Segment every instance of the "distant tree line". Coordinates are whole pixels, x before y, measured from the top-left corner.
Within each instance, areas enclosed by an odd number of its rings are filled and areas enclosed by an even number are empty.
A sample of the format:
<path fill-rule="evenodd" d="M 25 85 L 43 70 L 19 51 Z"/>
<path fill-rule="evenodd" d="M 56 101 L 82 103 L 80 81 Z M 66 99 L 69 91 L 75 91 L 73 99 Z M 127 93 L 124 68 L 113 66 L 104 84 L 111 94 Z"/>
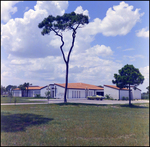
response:
<path fill-rule="evenodd" d="M 1 87 L 1 95 L 8 95 L 6 96 L 12 95 L 12 91 L 16 88 L 20 88 L 18 89 L 22 90 L 22 92 L 26 90 L 27 92 L 27 96 L 28 94 L 28 87 L 33 84 L 27 83 L 25 82 L 24 84 L 20 84 L 19 86 L 14 85 L 10 85 L 6 86 L 6 87 L 1 85 L 0 89 Z"/>

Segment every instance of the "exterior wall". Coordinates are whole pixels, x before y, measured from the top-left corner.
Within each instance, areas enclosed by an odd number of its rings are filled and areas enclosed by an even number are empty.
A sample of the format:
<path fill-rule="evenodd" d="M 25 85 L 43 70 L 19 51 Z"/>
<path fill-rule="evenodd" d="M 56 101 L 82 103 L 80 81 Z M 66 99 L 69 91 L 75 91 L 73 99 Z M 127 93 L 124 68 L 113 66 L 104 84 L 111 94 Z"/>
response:
<path fill-rule="evenodd" d="M 21 90 L 13 90 L 13 96 L 16 97 L 22 97 L 22 94 Z"/>
<path fill-rule="evenodd" d="M 36 97 L 36 94 L 40 94 L 40 90 L 33 90 L 33 97 Z"/>
<path fill-rule="evenodd" d="M 104 92 L 104 90 L 91 90 L 85 89 L 87 90 L 83 89 L 67 89 L 67 97 L 68 99 L 77 98 L 86 98 L 87 96 L 91 96 L 96 94 L 96 92 Z M 63 99 L 64 97 L 65 88 L 62 87 L 54 84 L 54 85 L 51 86 L 51 92 L 55 93 L 54 94 L 54 98 L 58 98 Z"/>
<path fill-rule="evenodd" d="M 133 99 L 141 99 L 141 91 L 138 89 L 134 90 L 134 88 L 131 88 L 132 90 Z"/>
<path fill-rule="evenodd" d="M 129 91 L 127 90 L 120 90 L 120 99 L 122 99 L 122 97 L 128 97 L 129 99 Z"/>
<path fill-rule="evenodd" d="M 34 90 L 29 90 L 28 93 L 28 97 L 34 97 Z"/>
<path fill-rule="evenodd" d="M 114 99 L 119 99 L 119 90 L 108 87 L 104 86 L 104 96 L 107 94 L 108 95 Z"/>
<path fill-rule="evenodd" d="M 28 97 L 36 97 L 36 94 L 40 94 L 40 90 L 28 90 Z"/>
<path fill-rule="evenodd" d="M 45 92 L 49 90 L 46 90 L 47 86 L 46 87 L 41 89 L 40 92 L 40 96 L 42 97 L 46 97 Z"/>
<path fill-rule="evenodd" d="M 68 99 L 75 98 L 85 98 L 85 90 L 83 89 L 68 89 Z M 89 95 L 90 94 L 94 93 L 94 91 L 88 91 Z"/>
<path fill-rule="evenodd" d="M 61 87 L 57 85 L 54 85 L 54 98 L 58 98 L 63 99 L 64 95 L 65 88 Z"/>

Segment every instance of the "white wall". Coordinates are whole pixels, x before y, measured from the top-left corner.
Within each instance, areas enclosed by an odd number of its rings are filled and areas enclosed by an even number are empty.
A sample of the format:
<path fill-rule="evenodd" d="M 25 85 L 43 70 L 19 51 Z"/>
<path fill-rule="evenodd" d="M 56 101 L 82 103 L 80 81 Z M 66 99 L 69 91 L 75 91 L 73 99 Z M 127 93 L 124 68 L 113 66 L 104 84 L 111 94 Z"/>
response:
<path fill-rule="evenodd" d="M 119 90 L 112 88 L 104 86 L 104 96 L 107 94 L 108 95 L 114 99 L 119 99 Z"/>
<path fill-rule="evenodd" d="M 54 85 L 54 98 L 58 98 L 63 99 L 64 98 L 64 94 L 65 88 L 61 87 L 57 85 Z M 55 88 L 56 86 L 56 90 Z"/>
<path fill-rule="evenodd" d="M 34 97 L 34 90 L 28 90 L 28 97 Z"/>
<path fill-rule="evenodd" d="M 13 96 L 16 97 L 22 97 L 22 95 L 21 90 L 13 90 Z"/>
<path fill-rule="evenodd" d="M 127 90 L 120 90 L 120 99 L 122 99 L 122 97 L 128 97 L 129 99 L 129 91 Z"/>
<path fill-rule="evenodd" d="M 85 90 L 83 89 L 68 89 L 68 97 L 69 99 L 74 98 L 85 98 Z M 92 91 L 90 91 L 90 94 L 95 93 Z M 89 91 L 88 92 L 89 94 Z"/>
<path fill-rule="evenodd" d="M 42 97 L 46 97 L 45 92 L 49 91 L 47 89 L 46 91 L 47 85 L 46 87 L 41 89 L 40 92 L 40 96 Z"/>
<path fill-rule="evenodd" d="M 133 86 L 132 89 L 131 87 L 132 91 L 133 99 L 141 99 L 141 91 L 138 89 L 134 90 Z"/>

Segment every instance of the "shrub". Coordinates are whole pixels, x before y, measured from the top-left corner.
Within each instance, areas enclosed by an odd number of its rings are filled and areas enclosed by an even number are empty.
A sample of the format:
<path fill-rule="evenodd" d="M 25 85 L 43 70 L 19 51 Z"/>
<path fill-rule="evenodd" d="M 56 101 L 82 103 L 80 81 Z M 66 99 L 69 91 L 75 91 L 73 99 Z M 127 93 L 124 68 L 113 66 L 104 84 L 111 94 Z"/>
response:
<path fill-rule="evenodd" d="M 36 94 L 35 97 L 40 98 L 40 94 Z"/>
<path fill-rule="evenodd" d="M 145 93 L 141 95 L 141 99 L 149 99 L 149 94 L 145 94 Z"/>
<path fill-rule="evenodd" d="M 126 100 L 129 100 L 128 96 L 127 98 L 126 96 Z"/>
<path fill-rule="evenodd" d="M 106 94 L 105 97 L 108 99 L 110 99 L 110 96 Z"/>
<path fill-rule="evenodd" d="M 123 95 L 122 100 L 126 100 L 126 99 Z"/>

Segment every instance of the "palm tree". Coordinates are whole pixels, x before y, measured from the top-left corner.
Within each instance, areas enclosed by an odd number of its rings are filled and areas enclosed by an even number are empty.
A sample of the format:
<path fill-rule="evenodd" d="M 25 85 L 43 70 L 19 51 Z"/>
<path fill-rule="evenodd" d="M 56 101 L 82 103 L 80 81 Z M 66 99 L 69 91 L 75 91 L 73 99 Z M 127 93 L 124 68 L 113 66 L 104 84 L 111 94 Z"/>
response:
<path fill-rule="evenodd" d="M 27 98 L 28 96 L 28 91 L 29 83 L 24 83 L 24 85 L 23 83 L 24 87 L 28 88 L 27 89 Z"/>
<path fill-rule="evenodd" d="M 22 84 L 17 87 L 22 91 L 22 98 L 24 96 L 23 92 L 24 92 L 25 89 L 26 91 L 26 86 L 25 88 L 24 84 L 22 85 Z"/>

